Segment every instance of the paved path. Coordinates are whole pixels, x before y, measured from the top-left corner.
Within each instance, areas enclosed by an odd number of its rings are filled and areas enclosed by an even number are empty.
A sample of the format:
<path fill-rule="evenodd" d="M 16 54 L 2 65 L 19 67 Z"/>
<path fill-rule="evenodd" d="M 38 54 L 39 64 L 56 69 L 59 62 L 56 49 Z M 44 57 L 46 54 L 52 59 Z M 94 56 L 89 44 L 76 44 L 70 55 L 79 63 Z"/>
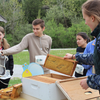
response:
<path fill-rule="evenodd" d="M 13 71 L 14 71 L 12 78 L 16 77 L 21 78 L 23 70 L 22 65 L 14 65 L 14 67 Z"/>
<path fill-rule="evenodd" d="M 54 49 L 50 49 L 53 50 L 76 50 L 76 48 L 56 48 Z M 27 50 L 22 50 L 25 51 L 29 51 Z"/>

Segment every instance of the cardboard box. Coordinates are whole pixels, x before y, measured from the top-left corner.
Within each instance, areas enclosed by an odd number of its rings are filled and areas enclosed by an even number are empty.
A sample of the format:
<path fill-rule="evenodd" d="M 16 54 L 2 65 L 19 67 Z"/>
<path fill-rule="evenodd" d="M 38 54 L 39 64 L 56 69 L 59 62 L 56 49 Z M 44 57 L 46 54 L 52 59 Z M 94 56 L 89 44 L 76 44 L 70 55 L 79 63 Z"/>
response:
<path fill-rule="evenodd" d="M 68 59 L 66 60 L 60 57 L 55 56 L 51 55 L 48 54 L 43 67 L 59 72 L 64 74 L 66 75 L 61 75 L 50 73 L 52 74 L 48 74 L 33 76 L 25 78 L 22 78 L 22 89 L 23 93 L 28 95 L 32 96 L 41 100 L 67 100 L 66 96 L 65 96 L 62 92 L 57 86 L 55 82 L 58 80 L 60 80 L 72 78 L 73 73 L 75 69 L 77 62 L 73 60 Z"/>

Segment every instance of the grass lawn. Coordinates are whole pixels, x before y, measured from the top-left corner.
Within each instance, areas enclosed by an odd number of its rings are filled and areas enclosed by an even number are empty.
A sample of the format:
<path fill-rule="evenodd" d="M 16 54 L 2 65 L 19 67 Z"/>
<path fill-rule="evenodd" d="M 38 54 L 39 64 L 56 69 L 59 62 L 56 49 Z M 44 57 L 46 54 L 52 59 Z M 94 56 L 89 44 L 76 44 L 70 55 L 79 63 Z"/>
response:
<path fill-rule="evenodd" d="M 21 79 L 19 78 L 14 78 L 10 80 L 9 85 L 8 87 L 12 86 L 16 84 L 21 83 Z"/>
<path fill-rule="evenodd" d="M 72 50 L 52 50 L 51 49 L 50 54 L 61 57 L 64 57 L 66 54 L 67 53 L 75 54 L 76 52 L 76 50 L 74 49 Z"/>
<path fill-rule="evenodd" d="M 21 65 L 25 63 L 29 64 L 29 55 L 28 51 L 23 51 L 25 52 L 21 52 L 17 54 L 14 54 L 13 56 L 14 60 L 14 64 Z M 76 50 L 74 49 L 72 50 L 52 50 L 51 49 L 50 54 L 61 57 L 64 57 L 66 53 L 68 53 L 75 54 L 76 52 Z M 21 79 L 17 78 L 13 79 L 11 79 L 9 85 L 10 86 L 14 85 L 15 84 L 21 83 Z"/>
<path fill-rule="evenodd" d="M 25 63 L 29 64 L 29 55 L 28 51 L 23 51 L 25 52 L 21 52 L 17 54 L 15 54 L 13 55 L 14 59 L 14 64 L 16 64 L 21 65 Z M 76 50 L 74 49 L 72 50 L 52 50 L 51 49 L 50 54 L 61 57 L 64 57 L 66 53 L 68 53 L 75 54 L 76 52 Z"/>

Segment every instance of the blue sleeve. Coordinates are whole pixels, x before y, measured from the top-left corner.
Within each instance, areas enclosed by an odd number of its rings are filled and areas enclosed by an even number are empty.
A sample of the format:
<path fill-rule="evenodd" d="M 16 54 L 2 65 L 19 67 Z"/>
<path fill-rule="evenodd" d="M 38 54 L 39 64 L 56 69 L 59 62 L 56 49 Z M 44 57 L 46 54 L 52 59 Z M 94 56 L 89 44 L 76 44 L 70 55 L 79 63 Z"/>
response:
<path fill-rule="evenodd" d="M 97 75 L 96 74 L 88 76 L 87 81 L 88 86 L 93 89 L 100 90 L 100 75 Z"/>
<path fill-rule="evenodd" d="M 81 65 L 85 68 L 83 69 L 90 69 L 91 67 L 91 65 L 87 65 L 83 64 Z"/>
<path fill-rule="evenodd" d="M 77 61 L 82 64 L 89 65 L 94 65 L 93 62 L 93 54 L 92 53 L 82 54 L 76 53 L 76 55 L 75 56 Z"/>
<path fill-rule="evenodd" d="M 85 54 L 90 53 L 89 49 L 90 51 L 90 45 L 93 45 L 90 43 L 88 44 L 87 45 L 85 49 L 83 54 Z M 91 67 L 91 65 L 86 65 L 82 64 L 82 66 L 86 69 L 90 69 Z"/>

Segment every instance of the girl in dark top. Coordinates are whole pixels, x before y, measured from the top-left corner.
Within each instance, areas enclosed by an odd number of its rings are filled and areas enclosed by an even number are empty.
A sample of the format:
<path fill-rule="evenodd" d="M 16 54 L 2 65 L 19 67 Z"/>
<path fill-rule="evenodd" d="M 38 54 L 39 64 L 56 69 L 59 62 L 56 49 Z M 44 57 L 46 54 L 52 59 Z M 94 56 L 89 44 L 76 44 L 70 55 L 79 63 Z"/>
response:
<path fill-rule="evenodd" d="M 13 57 L 14 56 L 10 55 L 8 56 L 8 60 L 5 65 L 6 68 L 5 75 L 1 76 L 0 79 L 0 89 L 5 88 L 7 88 L 11 77 L 13 74 L 13 68 L 14 64 L 13 61 Z M 10 46 L 7 41 L 4 37 L 5 34 L 4 29 L 4 28 L 0 26 L 0 51 L 4 49 L 8 49 Z"/>
<path fill-rule="evenodd" d="M 90 42 L 90 39 L 85 32 L 81 32 L 77 34 L 76 37 L 78 48 L 77 46 L 76 52 L 83 53 L 85 49 L 88 42 Z M 86 74 L 87 70 L 82 67 L 84 66 L 79 66 L 82 64 L 78 63 L 77 67 L 82 68 L 83 69 L 83 73 L 82 74 L 77 71 L 75 71 L 75 77 L 79 77 L 86 76 Z"/>

